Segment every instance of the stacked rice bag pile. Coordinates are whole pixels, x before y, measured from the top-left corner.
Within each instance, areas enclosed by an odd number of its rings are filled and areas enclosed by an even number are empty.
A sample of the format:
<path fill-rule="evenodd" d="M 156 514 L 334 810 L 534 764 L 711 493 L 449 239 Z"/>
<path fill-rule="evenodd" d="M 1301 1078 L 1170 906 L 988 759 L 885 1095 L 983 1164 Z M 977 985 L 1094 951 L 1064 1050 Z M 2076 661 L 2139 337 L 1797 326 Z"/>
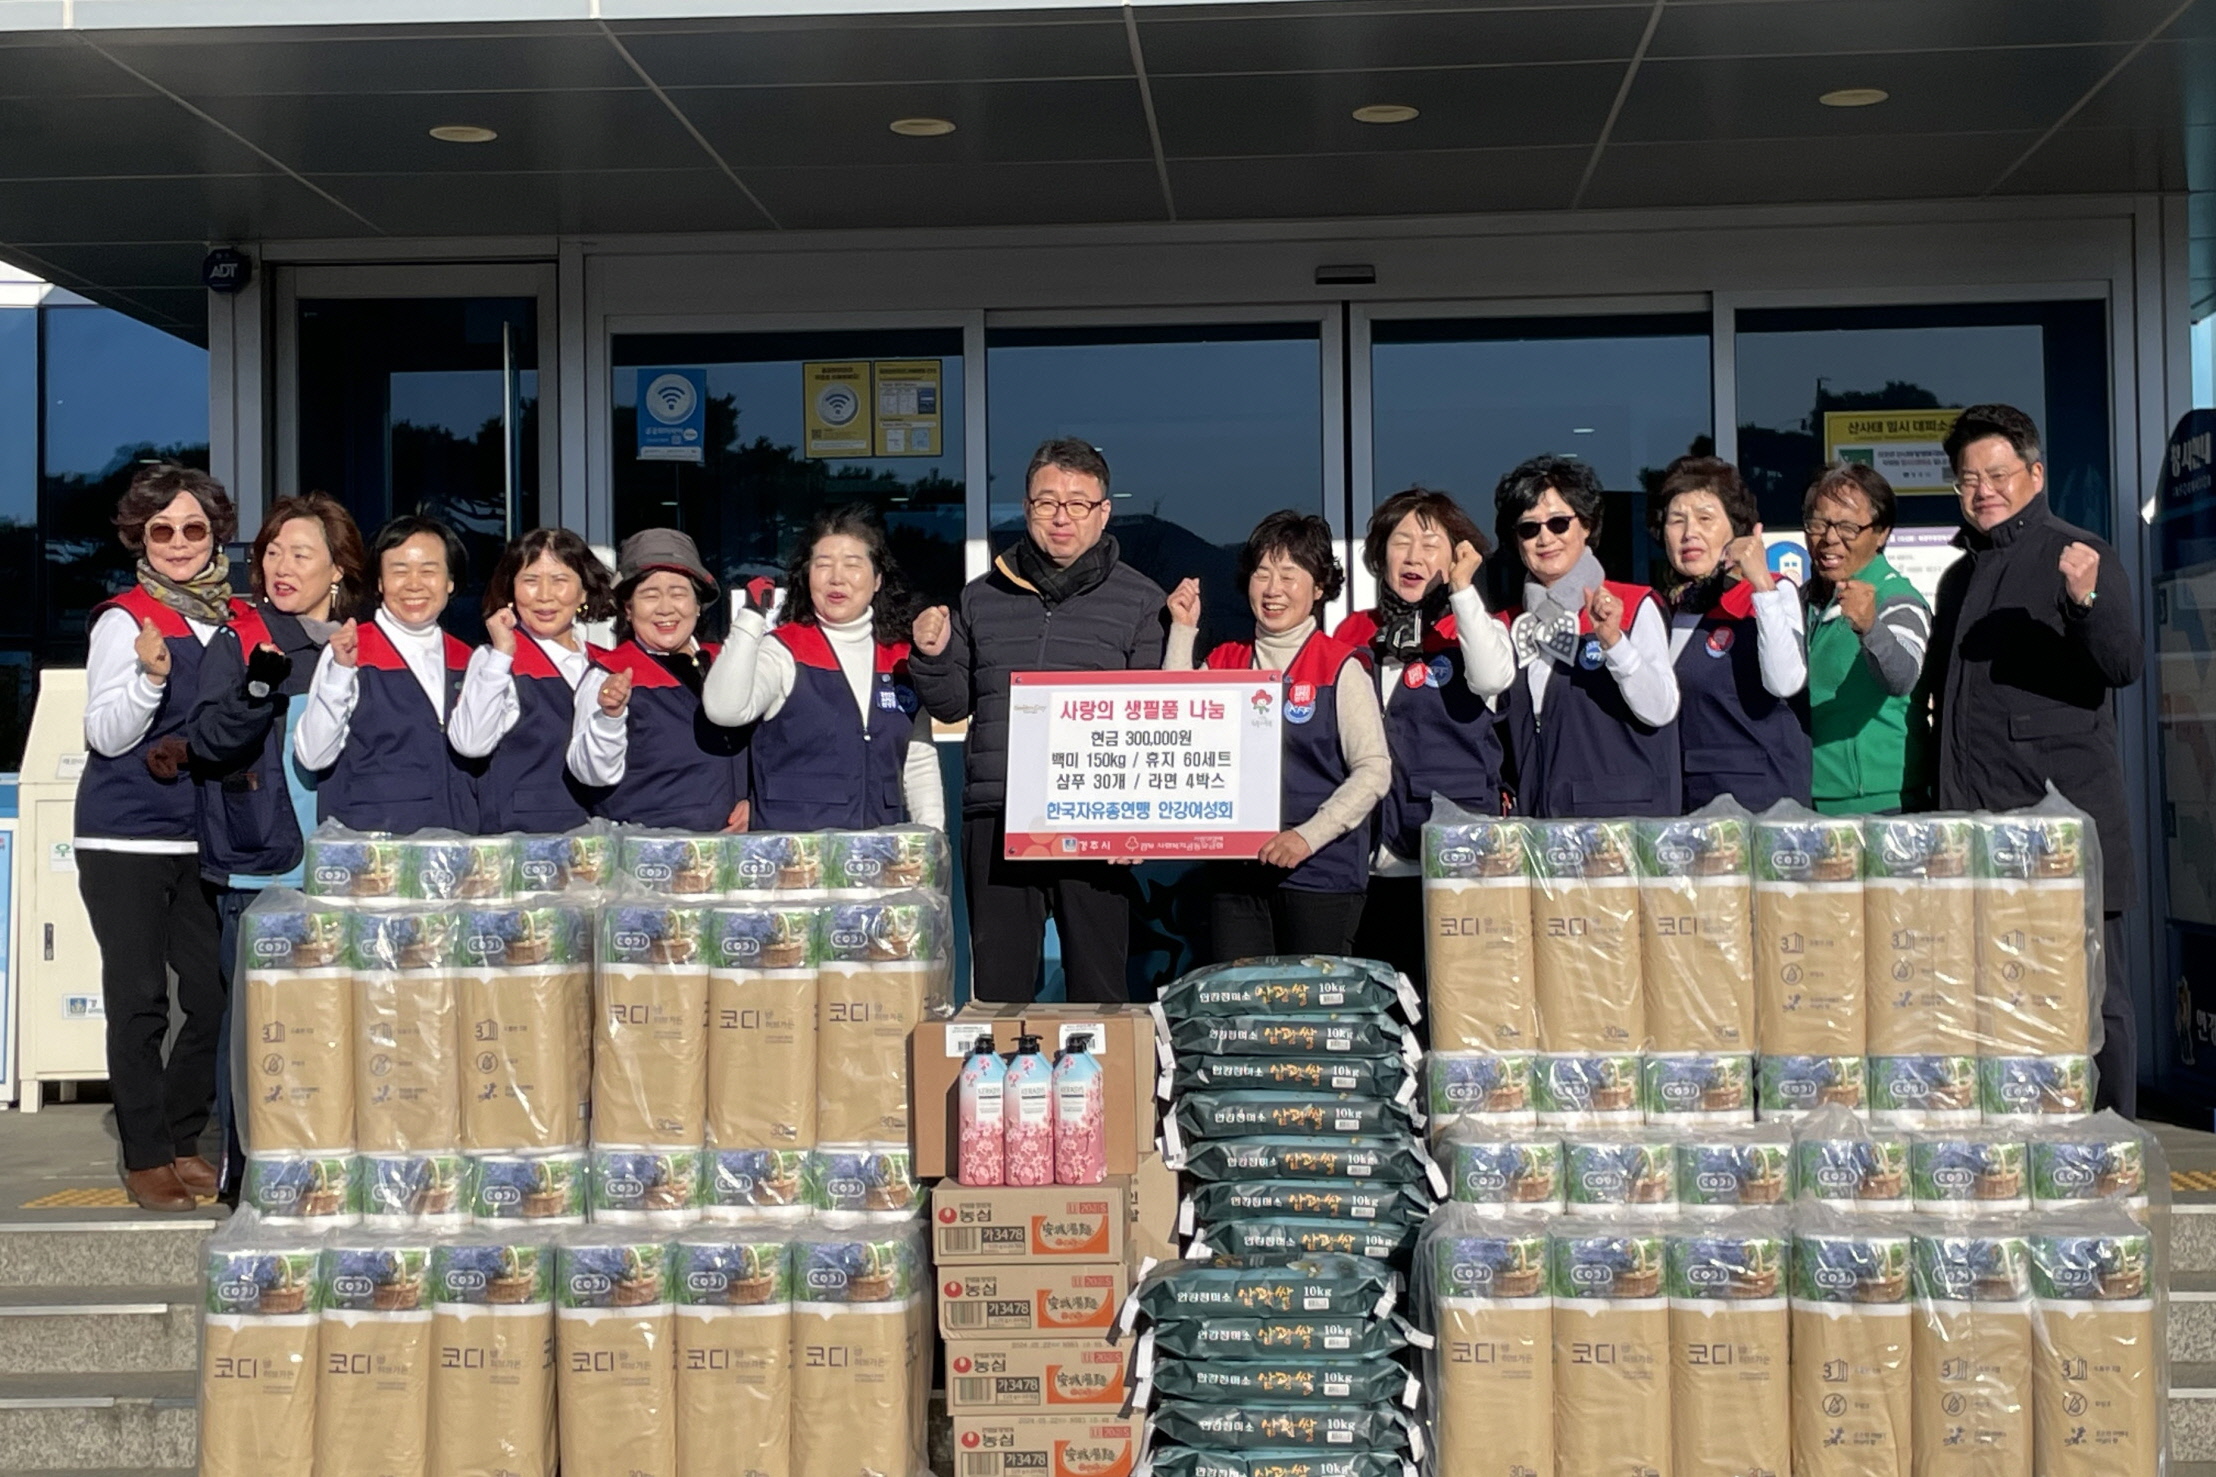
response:
<path fill-rule="evenodd" d="M 1414 1109 L 1418 1049 L 1394 1010 L 1415 1011 L 1407 983 L 1373 960 L 1280 957 L 1248 960 L 1196 969 L 1163 989 L 1159 1005 L 1163 1095 L 1172 1101 L 1162 1132 L 1165 1164 L 1185 1172 L 1191 1190 L 1181 1209 L 1181 1231 L 1192 1238 L 1188 1254 L 1335 1251 L 1405 1262 L 1423 1216 L 1447 1185 L 1420 1138 Z"/>
<path fill-rule="evenodd" d="M 1371 1257 L 1324 1254 L 1223 1256 L 1164 1263 L 1148 1269 L 1121 1309 L 1117 1337 L 1140 1331 L 1130 1368 L 1131 1404 L 1148 1410 L 1147 1459 L 1154 1472 L 1182 1476 L 1304 1468 L 1329 1454 L 1361 1454 L 1348 1477 L 1403 1477 L 1405 1461 L 1425 1455 L 1421 1427 L 1411 1414 L 1420 1400 L 1421 1384 L 1400 1360 L 1412 1333 L 1396 1313 L 1403 1289 L 1399 1275 Z"/>
<path fill-rule="evenodd" d="M 482 1218 L 583 1219 L 594 910 L 609 844 L 599 827 L 559 837 L 364 836 L 327 825 L 308 838 L 304 893 L 271 888 L 242 917 L 234 1070 L 248 1155 L 242 1200 L 266 1216 L 315 1224 L 367 1223 L 385 1229 L 458 1226 Z"/>

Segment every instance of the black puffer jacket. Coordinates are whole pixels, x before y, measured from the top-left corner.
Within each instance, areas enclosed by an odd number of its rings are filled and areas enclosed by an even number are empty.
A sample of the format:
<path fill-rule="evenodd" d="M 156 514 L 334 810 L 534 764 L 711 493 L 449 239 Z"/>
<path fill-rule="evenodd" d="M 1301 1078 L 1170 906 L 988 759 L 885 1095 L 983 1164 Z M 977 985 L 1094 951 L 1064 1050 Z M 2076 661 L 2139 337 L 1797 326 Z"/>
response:
<path fill-rule="evenodd" d="M 1154 582 L 1114 557 L 1113 539 L 1102 539 L 1110 554 L 1100 578 L 1050 607 L 1035 587 L 1013 574 L 1014 562 L 1003 555 L 986 575 L 965 585 L 952 614 L 952 629 L 946 650 L 934 658 L 917 649 L 910 657 L 910 674 L 926 709 L 941 722 L 971 721 L 966 750 L 965 813 L 996 812 L 1003 806 L 1007 768 L 1010 676 L 1017 671 L 1155 670 L 1161 666 L 1166 637 L 1165 593 Z"/>

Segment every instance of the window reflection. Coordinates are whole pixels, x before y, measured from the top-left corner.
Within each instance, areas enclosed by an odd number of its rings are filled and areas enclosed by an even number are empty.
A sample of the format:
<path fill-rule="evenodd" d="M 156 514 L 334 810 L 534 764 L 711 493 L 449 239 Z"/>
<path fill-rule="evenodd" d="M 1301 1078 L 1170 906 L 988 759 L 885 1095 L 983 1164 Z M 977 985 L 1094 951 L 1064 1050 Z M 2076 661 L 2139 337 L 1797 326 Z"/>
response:
<path fill-rule="evenodd" d="M 1689 452 L 1712 449 L 1709 317 L 1676 314 L 1567 318 L 1380 320 L 1372 327 L 1373 488 L 1378 500 L 1415 484 L 1451 492 L 1482 528 L 1493 531 L 1492 491 L 1502 475 L 1532 455 L 1575 456 L 1593 466 L 1612 495 L 1596 553 L 1612 577 L 1648 578 L 1651 545 L 1645 531 L 1645 493 L 1669 462 Z"/>
<path fill-rule="evenodd" d="M 1319 327 L 1303 324 L 1091 329 L 994 329 L 988 334 L 989 418 L 989 513 L 995 549 L 1020 535 L 1025 473 L 1034 448 L 1049 437 L 1077 436 L 1100 448 L 1112 468 L 1112 522 L 1123 559 L 1167 589 L 1188 575 L 1200 579 L 1203 597 L 1203 645 L 1252 633 L 1251 611 L 1236 578 L 1237 554 L 1255 523 L 1271 511 L 1289 507 L 1341 520 L 1342 509 L 1324 507 L 1323 418 Z"/>
<path fill-rule="evenodd" d="M 611 451 L 616 536 L 655 526 L 673 526 L 692 534 L 709 568 L 726 581 L 783 573 L 799 536 L 820 511 L 858 501 L 875 506 L 885 519 L 895 556 L 918 594 L 935 602 L 951 599 L 963 583 L 963 544 L 966 525 L 961 332 L 950 330 L 792 334 L 621 335 L 613 340 Z M 806 365 L 816 363 L 935 364 L 937 409 L 924 389 L 893 395 L 902 418 L 881 423 L 901 434 L 873 439 L 871 447 L 928 444 L 924 454 L 809 456 Z M 706 376 L 705 432 L 701 462 L 641 459 L 637 425 L 641 368 L 695 368 Z M 910 386 L 932 385 L 928 369 L 915 371 Z"/>

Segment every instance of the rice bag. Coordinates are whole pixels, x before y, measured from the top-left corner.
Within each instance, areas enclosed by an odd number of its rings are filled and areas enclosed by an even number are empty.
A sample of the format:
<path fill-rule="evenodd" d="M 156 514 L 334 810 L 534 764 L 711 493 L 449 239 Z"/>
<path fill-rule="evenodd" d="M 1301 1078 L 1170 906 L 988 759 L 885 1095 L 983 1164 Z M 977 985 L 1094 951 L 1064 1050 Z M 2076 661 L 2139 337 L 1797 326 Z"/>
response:
<path fill-rule="evenodd" d="M 1230 1090 L 1189 1093 L 1177 1098 L 1173 1120 L 1186 1141 L 1276 1133 L 1385 1135 L 1407 1132 L 1411 1124 L 1407 1112 L 1387 1102 L 1349 1094 Z"/>
<path fill-rule="evenodd" d="M 1172 1048 L 1177 1054 L 1222 1055 L 1307 1059 L 1349 1057 L 1374 1058 L 1413 1057 L 1414 1045 L 1401 1024 L 1381 1015 L 1319 1013 L 1305 1016 L 1285 1015 L 1201 1016 L 1172 1021 L 1168 1033 Z"/>
<path fill-rule="evenodd" d="M 1284 1216 L 1326 1221 L 1361 1222 L 1388 1219 L 1419 1219 L 1429 1212 L 1432 1202 L 1419 1186 L 1407 1184 L 1334 1184 L 1289 1180 L 1242 1180 L 1198 1185 L 1182 1204 L 1180 1229 L 1189 1233 L 1196 1224 Z"/>
<path fill-rule="evenodd" d="M 1282 1058 L 1259 1056 L 1190 1053 L 1180 1050 L 1168 1079 L 1175 1092 L 1244 1089 L 1290 1090 L 1343 1093 L 1386 1100 L 1412 1101 L 1415 1090 L 1414 1069 L 1404 1057 Z"/>
<path fill-rule="evenodd" d="M 1407 1399 L 1414 1378 L 1407 1369 L 1389 1360 L 1319 1360 L 1295 1356 L 1250 1361 L 1164 1360 L 1148 1376 L 1153 1397 L 1225 1404 L 1306 1405 L 1323 1401 L 1374 1406 Z"/>
<path fill-rule="evenodd" d="M 1152 1430 L 1165 1439 L 1202 1447 L 1253 1450 L 1287 1447 L 1350 1447 L 1382 1450 L 1404 1448 L 1417 1439 L 1410 1419 L 1393 1407 L 1319 1404 L 1285 1408 L 1225 1406 L 1167 1402 L 1154 1412 Z"/>
<path fill-rule="evenodd" d="M 1409 1184 L 1431 1179 L 1436 1193 L 1445 1193 L 1444 1175 L 1417 1141 L 1407 1138 L 1361 1137 L 1310 1137 L 1280 1135 L 1204 1142 L 1192 1148 L 1183 1167 L 1199 1180 L 1212 1181 L 1265 1178 L 1329 1181 L 1351 1180 Z"/>
<path fill-rule="evenodd" d="M 1238 1256 L 1331 1253 L 1395 1261 L 1413 1248 L 1420 1223 L 1396 1218 L 1365 1222 L 1297 1217 L 1202 1222 L 1187 1251 L 1194 1256 L 1222 1254 Z"/>
<path fill-rule="evenodd" d="M 1189 1447 L 1164 1446 L 1151 1452 L 1138 1469 L 1138 1477 L 1414 1477 L 1414 1468 L 1398 1453 L 1365 1451 L 1335 1452 L 1280 1450 L 1226 1452 Z"/>
<path fill-rule="evenodd" d="M 1143 1337 L 1141 1347 L 1172 1358 L 1252 1359 L 1295 1353 L 1354 1359 L 1388 1356 L 1408 1346 L 1405 1326 L 1396 1318 L 1360 1315 L 1311 1317 L 1292 1313 L 1281 1317 L 1218 1317 L 1195 1313 L 1155 1323 Z"/>
<path fill-rule="evenodd" d="M 1400 1294 L 1400 1278 L 1370 1259 L 1335 1254 L 1224 1256 L 1164 1263 L 1152 1270 L 1134 1290 L 1126 1304 L 1121 1326 L 1128 1330 L 1138 1313 L 1156 1321 L 1224 1315 L 1237 1316 L 1309 1314 L 1380 1317 L 1392 1310 Z"/>
<path fill-rule="evenodd" d="M 1159 1002 L 1172 1020 L 1204 1016 L 1249 1016 L 1321 1014 L 1381 1014 L 1396 1008 L 1416 1013 L 1418 1002 L 1412 987 L 1388 966 L 1378 961 L 1332 956 L 1269 956 L 1208 965 L 1188 972 L 1162 989 Z"/>

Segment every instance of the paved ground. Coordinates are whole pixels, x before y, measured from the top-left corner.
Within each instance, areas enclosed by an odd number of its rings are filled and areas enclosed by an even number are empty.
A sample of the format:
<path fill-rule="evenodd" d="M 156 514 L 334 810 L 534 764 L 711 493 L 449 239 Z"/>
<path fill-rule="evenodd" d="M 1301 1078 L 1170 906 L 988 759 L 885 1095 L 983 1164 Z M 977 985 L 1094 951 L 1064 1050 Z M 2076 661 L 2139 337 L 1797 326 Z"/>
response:
<path fill-rule="evenodd" d="M 144 1216 L 123 1199 L 118 1173 L 118 1152 L 110 1108 L 103 1102 L 48 1105 L 36 1114 L 0 1110 L 0 1221 L 22 1222 L 133 1219 Z"/>

